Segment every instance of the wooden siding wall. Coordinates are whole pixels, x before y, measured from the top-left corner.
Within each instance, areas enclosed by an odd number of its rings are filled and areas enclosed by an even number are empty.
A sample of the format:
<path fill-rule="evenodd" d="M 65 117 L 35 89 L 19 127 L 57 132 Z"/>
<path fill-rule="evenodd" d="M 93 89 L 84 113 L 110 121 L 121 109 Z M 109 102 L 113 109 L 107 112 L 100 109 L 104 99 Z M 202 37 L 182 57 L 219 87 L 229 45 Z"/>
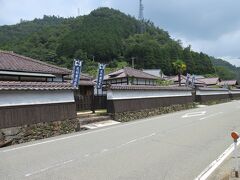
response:
<path fill-rule="evenodd" d="M 150 109 L 173 105 L 178 104 L 185 104 L 192 103 L 193 101 L 192 96 L 185 96 L 181 97 L 169 97 L 149 98 L 134 99 L 116 100 L 109 100 L 107 104 L 107 109 L 108 113 L 117 113 L 133 111 L 137 111 L 145 109 Z"/>
<path fill-rule="evenodd" d="M 4 128 L 15 127 L 29 124 L 33 124 L 42 122 L 63 121 L 61 120 L 71 119 L 76 117 L 76 107 L 75 103 L 63 103 L 59 104 L 55 104 L 35 105 L 18 106 L 8 107 L 0 107 L 0 128 Z"/>
<path fill-rule="evenodd" d="M 105 95 L 106 96 L 102 95 L 104 96 L 85 96 L 75 97 L 76 107 L 77 111 L 89 110 L 106 109 L 107 107 L 107 96 Z"/>
<path fill-rule="evenodd" d="M 226 99 L 230 99 L 230 94 L 220 94 L 218 95 L 197 95 L 196 97 L 196 101 L 202 103 L 208 102 L 209 101 L 213 101 Z"/>
<path fill-rule="evenodd" d="M 239 99 L 240 97 L 240 93 L 238 94 L 230 94 L 231 99 Z"/>
<path fill-rule="evenodd" d="M 108 113 L 118 113 L 125 112 L 138 111 L 146 109 L 150 109 L 179 104 L 184 104 L 191 103 L 195 101 L 202 103 L 209 102 L 207 101 L 212 101 L 226 99 L 228 100 L 233 99 L 239 99 L 240 97 L 240 90 L 235 90 L 233 91 L 225 89 L 225 90 L 214 89 L 208 88 L 204 88 L 204 90 L 198 90 L 198 94 L 194 90 L 192 91 L 190 96 L 182 94 L 181 96 L 172 96 L 173 94 L 169 92 L 169 97 L 165 92 L 165 97 L 163 96 L 161 97 L 147 97 L 147 91 L 151 92 L 151 90 L 146 90 L 145 94 L 145 98 L 140 96 L 145 92 L 140 92 L 140 90 L 133 91 L 135 92 L 139 91 L 139 97 L 135 94 L 133 94 L 132 90 L 123 90 L 126 91 L 123 93 L 116 93 L 120 90 L 112 90 L 116 92 L 112 92 L 108 94 L 107 109 Z M 128 94 L 132 95 L 135 97 L 126 96 L 125 92 Z M 159 90 L 159 96 L 160 96 L 161 92 Z M 152 95 L 158 95 L 153 93 L 152 93 Z M 122 99 L 119 97 L 123 96 L 123 98 Z"/>
<path fill-rule="evenodd" d="M 94 105 L 95 109 L 106 109 L 107 107 L 107 96 L 105 95 L 101 96 L 94 96 Z"/>

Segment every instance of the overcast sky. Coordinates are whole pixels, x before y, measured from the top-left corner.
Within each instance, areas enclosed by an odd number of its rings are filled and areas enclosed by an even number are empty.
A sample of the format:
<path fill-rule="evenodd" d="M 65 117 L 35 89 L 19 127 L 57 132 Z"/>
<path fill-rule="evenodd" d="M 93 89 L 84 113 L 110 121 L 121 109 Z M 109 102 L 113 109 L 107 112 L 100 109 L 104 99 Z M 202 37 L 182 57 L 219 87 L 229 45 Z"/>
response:
<path fill-rule="evenodd" d="M 221 57 L 235 65 L 240 66 L 240 13 L 240 0 L 143 0 L 144 8 L 144 15 L 145 19 L 149 19 L 162 29 L 167 30 L 172 37 L 182 41 L 184 46 L 191 44 L 193 50 L 197 51 L 201 51 L 216 57 Z M 29 20 L 36 18 L 40 18 L 44 15 L 58 15 L 64 17 L 76 16 L 79 8 L 81 15 L 90 13 L 94 9 L 105 6 L 115 8 L 138 18 L 139 0 L 0 0 L 0 25 L 5 25 L 18 23 L 20 19 Z"/>

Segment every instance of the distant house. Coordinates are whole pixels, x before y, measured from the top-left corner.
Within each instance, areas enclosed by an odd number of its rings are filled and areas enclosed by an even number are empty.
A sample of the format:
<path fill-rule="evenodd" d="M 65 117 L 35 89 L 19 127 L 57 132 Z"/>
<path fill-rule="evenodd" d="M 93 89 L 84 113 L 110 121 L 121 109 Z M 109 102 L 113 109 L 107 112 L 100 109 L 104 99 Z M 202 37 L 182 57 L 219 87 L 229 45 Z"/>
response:
<path fill-rule="evenodd" d="M 195 86 L 200 87 L 213 87 L 218 85 L 221 81 L 221 79 L 217 77 L 215 78 L 205 78 L 202 76 L 197 75 L 196 77 L 195 75 L 195 80 L 194 82 Z M 178 84 L 178 76 L 169 76 L 171 77 L 166 77 L 165 80 L 173 81 L 175 83 L 173 84 Z M 187 77 L 183 75 L 181 75 L 181 86 L 182 86 L 186 85 L 186 81 Z M 190 78 L 190 82 L 189 82 L 191 85 L 192 76 Z"/>
<path fill-rule="evenodd" d="M 233 87 L 231 88 L 236 87 L 238 87 L 239 84 L 238 84 L 237 80 L 222 80 L 221 83 L 220 81 L 218 85 L 222 87 L 228 86 L 229 87 Z"/>
<path fill-rule="evenodd" d="M 158 78 L 158 77 L 155 76 L 144 72 L 140 70 L 135 69 L 130 67 L 124 67 L 124 68 L 111 73 L 104 76 L 103 84 L 103 88 L 104 90 L 106 86 L 111 85 L 148 85 L 153 86 L 157 84 L 156 82 Z M 98 91 L 95 87 L 95 94 L 105 94 L 106 92 L 99 90 Z"/>
<path fill-rule="evenodd" d="M 41 61 L 30 58 L 16 54 L 12 52 L 0 51 L 0 80 L 3 81 L 24 81 L 45 82 L 62 82 L 64 81 L 63 77 L 71 73 L 71 71 L 65 68 L 61 68 Z"/>
<path fill-rule="evenodd" d="M 179 83 L 179 79 L 178 75 L 174 76 L 168 76 L 164 78 L 164 79 L 168 81 L 172 81 L 173 83 L 178 85 Z M 185 85 L 186 83 L 186 77 L 183 75 L 181 75 L 181 85 Z"/>
<path fill-rule="evenodd" d="M 159 78 L 155 76 L 147 73 L 140 70 L 135 69 L 130 67 L 126 67 L 124 68 L 109 74 L 104 77 L 104 81 L 103 83 L 104 85 L 109 84 L 115 84 L 132 85 L 156 85 L 156 80 Z"/>
<path fill-rule="evenodd" d="M 164 74 L 161 69 L 143 69 L 143 72 L 147 73 L 160 78 L 161 79 L 168 77 L 165 75 Z"/>
<path fill-rule="evenodd" d="M 93 92 L 95 84 L 93 81 L 93 77 L 90 76 L 86 74 L 82 73 L 81 72 L 79 85 L 78 89 L 73 90 L 79 95 L 84 96 L 89 96 L 93 94 Z M 67 75 L 69 76 L 65 76 L 64 79 L 70 83 L 72 78 L 72 75 Z"/>
<path fill-rule="evenodd" d="M 75 89 L 74 92 L 74 97 L 76 104 L 77 111 L 86 110 L 92 110 L 93 108 L 93 103 L 94 89 L 95 83 L 93 82 L 93 78 L 87 74 L 81 73 L 80 77 L 80 81 L 78 89 Z M 71 75 L 67 76 L 66 75 L 65 79 L 70 82 L 71 80 Z"/>
<path fill-rule="evenodd" d="M 4 128 L 37 123 L 42 122 L 59 121 L 76 117 L 75 102 L 74 103 L 73 89 L 70 83 L 64 82 L 64 76 L 68 75 L 72 72 L 67 69 L 56 66 L 37 60 L 16 54 L 12 52 L 0 51 L 0 124 L 0 128 Z"/>
<path fill-rule="evenodd" d="M 179 84 L 178 75 L 174 76 L 172 76 L 164 78 L 166 80 L 171 81 L 176 85 L 178 85 Z M 203 81 L 199 81 L 201 80 L 195 78 L 194 84 L 196 85 L 194 86 L 201 87 L 205 87 L 206 85 Z M 186 86 L 187 77 L 183 75 L 181 75 L 181 86 Z M 191 86 L 192 82 L 192 75 L 189 80 L 189 83 Z"/>
<path fill-rule="evenodd" d="M 203 83 L 208 87 L 214 86 L 218 85 L 221 81 L 221 79 L 217 77 L 215 78 L 198 78 L 197 80 L 201 82 L 205 82 Z"/>

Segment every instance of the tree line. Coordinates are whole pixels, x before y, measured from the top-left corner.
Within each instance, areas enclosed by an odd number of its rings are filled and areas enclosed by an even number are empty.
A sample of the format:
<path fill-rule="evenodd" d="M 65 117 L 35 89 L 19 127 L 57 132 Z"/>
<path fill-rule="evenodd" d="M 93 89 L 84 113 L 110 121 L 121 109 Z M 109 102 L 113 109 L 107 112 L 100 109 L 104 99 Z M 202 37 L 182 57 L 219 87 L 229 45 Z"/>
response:
<path fill-rule="evenodd" d="M 172 63 L 179 59 L 183 60 L 187 68 L 186 73 L 206 75 L 204 74 L 217 75 L 221 70 L 215 66 L 211 57 L 203 53 L 194 52 L 189 45 L 186 49 L 181 45 L 181 41 L 172 40 L 167 32 L 154 25 L 151 21 L 143 21 L 145 33 L 140 33 L 141 22 L 136 19 L 117 10 L 106 8 L 98 8 L 88 15 L 68 18 L 64 18 L 53 16 L 45 16 L 41 19 L 36 19 L 32 21 L 23 21 L 18 24 L 10 26 L 0 26 L 0 49 L 13 51 L 17 53 L 41 60 L 64 67 L 71 68 L 73 58 L 81 58 L 85 63 L 83 71 L 90 74 L 94 75 L 94 70 L 96 70 L 98 61 L 99 62 L 108 64 L 109 71 L 116 68 L 120 68 L 121 64 L 125 66 L 130 64 L 133 58 L 136 68 L 142 69 L 159 68 L 167 75 L 172 75 L 176 74 Z M 236 76 L 236 72 L 224 66 L 219 66 L 227 71 L 221 76 L 228 79 Z"/>

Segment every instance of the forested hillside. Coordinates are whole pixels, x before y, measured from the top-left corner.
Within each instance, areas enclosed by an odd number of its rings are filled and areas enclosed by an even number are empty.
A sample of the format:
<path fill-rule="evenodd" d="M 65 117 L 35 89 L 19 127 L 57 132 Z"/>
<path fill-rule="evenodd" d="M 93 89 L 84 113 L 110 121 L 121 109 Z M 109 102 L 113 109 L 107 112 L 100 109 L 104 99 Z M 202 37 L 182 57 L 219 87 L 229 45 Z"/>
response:
<path fill-rule="evenodd" d="M 233 65 L 228 62 L 221 59 L 218 59 L 211 57 L 211 60 L 213 64 L 215 67 L 216 72 L 220 78 L 225 79 L 237 79 L 240 83 L 240 67 L 237 67 Z"/>
<path fill-rule="evenodd" d="M 170 38 L 169 33 L 157 27 L 151 21 L 144 21 L 145 33 L 139 33 L 140 22 L 133 17 L 116 10 L 107 8 L 100 8 L 93 11 L 88 15 L 74 18 L 61 18 L 53 16 L 44 16 L 43 19 L 36 19 L 32 21 L 27 21 L 11 26 L 0 26 L 0 49 L 11 51 L 62 66 L 71 68 L 73 58 L 79 58 L 84 60 L 84 71 L 91 73 L 96 72 L 97 62 L 102 62 L 106 63 L 113 68 L 123 64 L 130 63 L 133 57 L 137 68 L 161 68 L 166 75 L 175 74 L 172 63 L 178 59 L 182 59 L 187 65 L 187 72 L 197 74 L 214 74 L 215 70 L 210 57 L 203 53 L 198 53 L 191 50 L 192 47 L 182 48 L 180 41 L 176 41 Z"/>

